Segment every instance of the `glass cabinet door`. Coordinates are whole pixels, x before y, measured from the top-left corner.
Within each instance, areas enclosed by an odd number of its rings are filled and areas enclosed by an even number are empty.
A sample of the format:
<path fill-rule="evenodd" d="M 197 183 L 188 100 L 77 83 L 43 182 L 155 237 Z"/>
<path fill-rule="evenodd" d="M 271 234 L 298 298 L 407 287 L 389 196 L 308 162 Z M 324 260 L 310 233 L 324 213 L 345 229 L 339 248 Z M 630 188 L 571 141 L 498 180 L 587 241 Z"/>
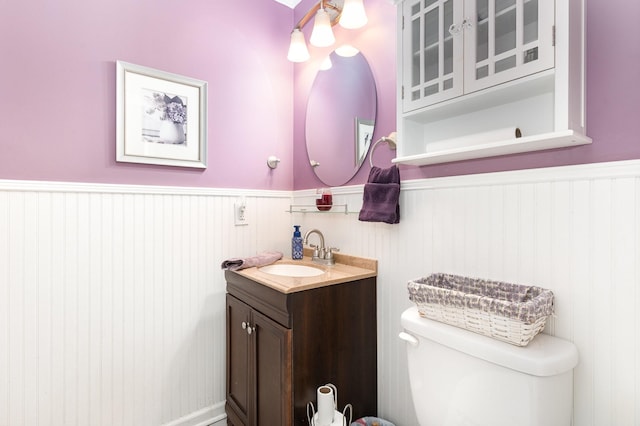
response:
<path fill-rule="evenodd" d="M 463 35 L 462 28 L 459 24 L 462 20 L 462 2 L 458 0 L 406 0 L 403 6 L 403 110 L 408 111 L 460 95 L 463 89 L 462 78 Z"/>
<path fill-rule="evenodd" d="M 554 53 L 553 38 L 554 0 L 465 0 L 465 92 L 471 92 L 554 67 Z"/>

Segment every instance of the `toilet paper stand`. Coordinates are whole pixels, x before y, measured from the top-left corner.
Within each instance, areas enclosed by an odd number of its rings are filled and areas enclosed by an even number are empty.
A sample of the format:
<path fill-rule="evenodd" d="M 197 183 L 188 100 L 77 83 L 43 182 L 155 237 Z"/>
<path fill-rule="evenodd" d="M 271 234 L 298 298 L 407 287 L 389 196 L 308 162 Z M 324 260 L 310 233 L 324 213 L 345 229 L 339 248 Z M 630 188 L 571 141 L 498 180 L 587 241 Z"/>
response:
<path fill-rule="evenodd" d="M 310 426 L 349 426 L 352 421 L 352 414 L 353 409 L 351 404 L 347 404 L 341 412 L 337 410 L 337 388 L 332 384 L 327 384 L 317 388 L 317 397 L 318 411 L 316 412 L 313 402 L 309 401 L 307 405 L 307 419 Z M 347 413 L 350 414 L 347 421 Z"/>
<path fill-rule="evenodd" d="M 347 404 L 344 408 L 342 414 L 339 410 L 334 410 L 334 414 L 333 421 L 329 423 L 322 424 L 318 422 L 319 418 L 318 413 L 316 413 L 312 402 L 310 401 L 307 405 L 307 418 L 310 426 L 349 426 L 352 421 L 352 408 L 351 404 Z"/>

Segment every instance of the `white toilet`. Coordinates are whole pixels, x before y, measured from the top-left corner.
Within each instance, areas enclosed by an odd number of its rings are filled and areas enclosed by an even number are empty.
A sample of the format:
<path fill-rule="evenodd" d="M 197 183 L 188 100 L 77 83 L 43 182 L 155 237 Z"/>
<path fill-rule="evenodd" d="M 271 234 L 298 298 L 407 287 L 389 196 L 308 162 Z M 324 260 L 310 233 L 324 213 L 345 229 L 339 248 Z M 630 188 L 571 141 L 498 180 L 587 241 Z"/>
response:
<path fill-rule="evenodd" d="M 525 347 L 519 347 L 452 326 L 421 317 L 416 307 L 411 307 L 402 314 L 401 323 L 405 331 L 399 336 L 407 342 L 408 366 L 412 395 L 417 417 L 421 426 L 502 426 L 569 426 L 572 421 L 573 391 L 573 369 L 578 363 L 578 353 L 576 347 L 570 342 L 540 333 Z"/>

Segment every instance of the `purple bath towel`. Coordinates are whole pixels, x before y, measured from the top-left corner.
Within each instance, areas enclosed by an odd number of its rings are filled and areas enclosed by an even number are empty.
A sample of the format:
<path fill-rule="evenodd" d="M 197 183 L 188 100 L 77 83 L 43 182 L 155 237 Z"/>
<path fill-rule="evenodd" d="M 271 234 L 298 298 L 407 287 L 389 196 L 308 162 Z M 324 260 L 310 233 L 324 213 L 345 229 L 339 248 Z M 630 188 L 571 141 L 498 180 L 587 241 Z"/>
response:
<path fill-rule="evenodd" d="M 363 205 L 359 215 L 359 221 L 379 222 L 383 222 L 391 224 L 399 223 L 400 218 L 399 207 L 400 181 L 399 168 L 395 165 L 389 168 L 384 169 L 374 166 L 371 169 L 368 180 L 364 187 L 363 198 Z"/>
<path fill-rule="evenodd" d="M 244 258 L 234 258 L 223 261 L 221 267 L 223 269 L 228 269 L 232 271 L 253 267 L 265 266 L 280 260 L 283 256 L 282 252 L 273 251 L 261 253 L 255 256 Z"/>

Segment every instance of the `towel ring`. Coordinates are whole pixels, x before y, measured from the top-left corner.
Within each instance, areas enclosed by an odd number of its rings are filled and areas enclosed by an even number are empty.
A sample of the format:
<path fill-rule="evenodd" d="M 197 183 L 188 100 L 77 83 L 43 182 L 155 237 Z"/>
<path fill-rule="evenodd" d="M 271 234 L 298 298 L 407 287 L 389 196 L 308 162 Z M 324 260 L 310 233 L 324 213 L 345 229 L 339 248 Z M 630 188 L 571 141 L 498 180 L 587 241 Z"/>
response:
<path fill-rule="evenodd" d="M 373 153 L 379 143 L 386 142 L 391 150 L 395 150 L 397 146 L 396 137 L 396 132 L 393 132 L 387 136 L 381 138 L 375 142 L 371 148 L 370 155 L 370 166 L 373 167 Z"/>

